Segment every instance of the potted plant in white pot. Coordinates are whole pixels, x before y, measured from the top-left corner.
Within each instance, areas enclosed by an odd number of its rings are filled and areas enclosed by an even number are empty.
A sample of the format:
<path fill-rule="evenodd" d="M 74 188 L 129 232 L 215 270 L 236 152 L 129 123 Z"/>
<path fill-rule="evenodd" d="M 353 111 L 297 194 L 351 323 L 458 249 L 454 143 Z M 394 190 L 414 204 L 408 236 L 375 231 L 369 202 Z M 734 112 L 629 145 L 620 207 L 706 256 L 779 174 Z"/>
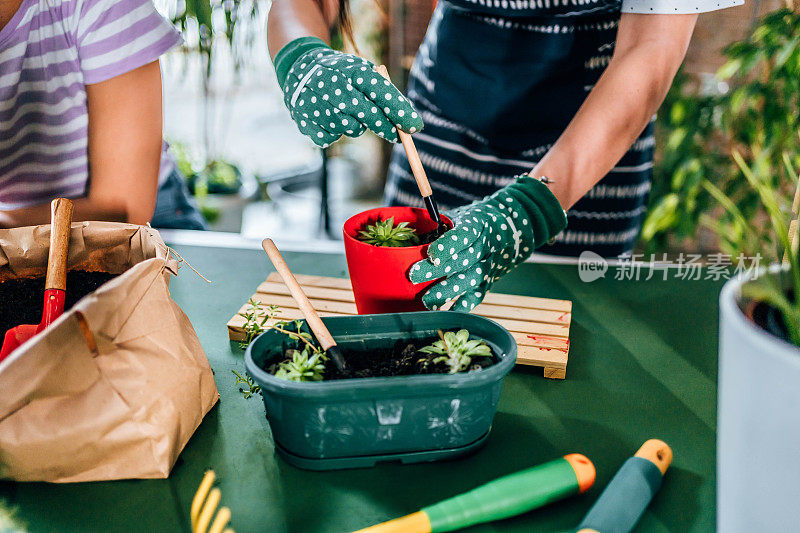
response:
<path fill-rule="evenodd" d="M 732 279 L 723 288 L 720 298 L 720 327 L 717 462 L 717 526 L 720 531 L 794 531 L 800 523 L 800 399 L 800 260 L 796 240 L 789 236 L 777 190 L 755 175 L 735 153 L 746 179 L 758 192 L 782 249 L 787 251 L 783 265 L 760 271 L 751 279 Z M 721 197 L 729 211 L 740 217 L 734 204 Z M 750 222 L 741 218 L 742 231 L 752 231 Z M 787 156 L 786 165 L 796 184 L 797 179 Z"/>

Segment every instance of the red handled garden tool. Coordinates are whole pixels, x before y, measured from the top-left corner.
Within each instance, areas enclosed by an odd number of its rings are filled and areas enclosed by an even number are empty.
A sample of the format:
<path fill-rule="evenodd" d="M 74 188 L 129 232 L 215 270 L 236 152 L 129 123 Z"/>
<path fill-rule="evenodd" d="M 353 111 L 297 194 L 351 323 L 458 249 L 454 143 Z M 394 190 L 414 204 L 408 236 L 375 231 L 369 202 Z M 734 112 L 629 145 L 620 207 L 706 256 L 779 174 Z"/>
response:
<path fill-rule="evenodd" d="M 439 235 L 443 234 L 449 229 L 442 219 L 439 212 L 437 203 L 433 197 L 433 192 L 413 141 L 411 135 L 397 127 L 397 132 L 407 156 L 412 173 L 417 184 L 428 212 L 432 220 L 437 223 L 437 230 Z M 376 71 L 387 80 L 391 81 L 387 70 L 384 65 L 376 66 Z"/>
<path fill-rule="evenodd" d="M 347 373 L 347 366 L 341 351 L 327 328 L 324 324 L 300 285 L 294 276 L 274 243 L 271 239 L 267 238 L 262 241 L 262 246 L 292 295 L 306 319 L 307 323 L 314 334 L 323 350 L 330 356 L 339 371 L 343 373 Z"/>
<path fill-rule="evenodd" d="M 594 484 L 595 470 L 591 460 L 580 454 L 570 454 L 553 461 L 499 478 L 470 491 L 427 507 L 413 514 L 360 530 L 356 533 L 436 533 L 453 531 L 481 523 L 508 518 L 526 512 L 571 495 L 585 492 Z"/>
<path fill-rule="evenodd" d="M 0 362 L 17 348 L 32 337 L 41 332 L 62 314 L 64 309 L 70 231 L 73 213 L 73 204 L 69 199 L 59 198 L 52 201 L 51 206 L 51 230 L 44 298 L 44 306 L 40 324 L 20 325 L 8 330 L 5 335 L 0 355 Z"/>

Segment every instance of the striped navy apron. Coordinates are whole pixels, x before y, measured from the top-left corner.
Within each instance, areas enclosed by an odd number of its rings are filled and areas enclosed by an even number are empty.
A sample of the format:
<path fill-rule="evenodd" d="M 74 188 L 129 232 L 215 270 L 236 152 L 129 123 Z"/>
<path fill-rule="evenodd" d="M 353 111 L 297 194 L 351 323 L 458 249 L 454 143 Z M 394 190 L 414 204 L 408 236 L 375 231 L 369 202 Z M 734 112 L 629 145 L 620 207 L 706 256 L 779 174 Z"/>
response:
<path fill-rule="evenodd" d="M 425 122 L 425 128 L 413 137 L 441 208 L 445 210 L 475 201 L 512 182 L 515 176 L 529 171 L 560 136 L 610 61 L 613 51 L 620 14 L 620 2 L 611 0 L 440 0 L 413 66 L 407 92 Z M 650 184 L 654 142 L 652 121 L 615 168 L 568 211 L 568 226 L 552 244 L 539 248 L 539 252 L 575 256 L 588 249 L 609 258 L 632 251 L 640 228 Z M 423 205 L 401 146 L 394 147 L 385 194 L 386 205 Z"/>

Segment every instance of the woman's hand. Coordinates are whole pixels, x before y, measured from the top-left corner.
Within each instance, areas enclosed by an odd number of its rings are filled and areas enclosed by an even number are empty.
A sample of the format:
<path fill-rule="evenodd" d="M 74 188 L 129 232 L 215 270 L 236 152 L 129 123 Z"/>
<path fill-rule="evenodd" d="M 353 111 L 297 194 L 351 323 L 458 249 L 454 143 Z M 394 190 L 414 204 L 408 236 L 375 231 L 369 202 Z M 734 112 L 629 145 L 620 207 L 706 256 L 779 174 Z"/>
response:
<path fill-rule="evenodd" d="M 396 125 L 410 133 L 418 132 L 423 126 L 421 118 L 411 104 L 396 87 L 377 73 L 373 64 L 365 59 L 333 50 L 318 38 L 304 37 L 287 44 L 275 57 L 275 66 L 279 82 L 284 93 L 284 101 L 300 131 L 321 147 L 328 146 L 343 136 L 358 137 L 368 128 L 381 137 L 392 142 L 398 142 Z"/>
<path fill-rule="evenodd" d="M 413 283 L 423 283 L 433 279 L 446 278 L 429 288 L 423 296 L 423 303 L 430 309 L 439 309 L 447 302 L 458 299 L 452 310 L 470 311 L 481 302 L 494 281 L 528 258 L 534 249 L 556 236 L 566 225 L 566 214 L 545 183 L 528 176 L 519 176 L 517 181 L 482 200 L 455 210 L 447 215 L 454 223 L 454 227 L 428 246 L 428 259 L 419 262 L 410 269 L 409 278 Z"/>

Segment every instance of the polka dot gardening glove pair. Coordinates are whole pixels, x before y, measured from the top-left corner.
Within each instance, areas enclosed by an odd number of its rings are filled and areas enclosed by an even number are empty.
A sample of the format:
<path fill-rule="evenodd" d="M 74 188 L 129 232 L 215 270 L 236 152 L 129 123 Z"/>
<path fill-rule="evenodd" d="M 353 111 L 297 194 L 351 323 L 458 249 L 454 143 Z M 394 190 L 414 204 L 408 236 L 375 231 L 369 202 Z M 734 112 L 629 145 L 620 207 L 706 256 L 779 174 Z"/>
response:
<path fill-rule="evenodd" d="M 534 249 L 550 240 L 566 227 L 566 214 L 545 183 L 524 174 L 510 185 L 481 200 L 447 213 L 455 226 L 428 246 L 428 259 L 414 264 L 409 273 L 409 279 L 414 283 L 421 283 L 440 278 L 445 278 L 430 287 L 423 296 L 423 302 L 428 309 L 438 309 L 451 300 L 457 300 L 451 310 L 470 311 L 481 302 L 494 281 L 528 258 Z"/>
<path fill-rule="evenodd" d="M 398 142 L 397 126 L 410 133 L 418 132 L 423 126 L 421 118 L 411 104 L 397 88 L 375 71 L 375 65 L 360 57 L 336 51 L 327 46 L 324 41 L 315 37 L 305 37 L 295 40 L 284 46 L 275 57 L 275 67 L 279 83 L 284 93 L 284 101 L 300 131 L 320 147 L 326 147 L 344 135 L 356 138 L 369 129 L 388 141 Z"/>

